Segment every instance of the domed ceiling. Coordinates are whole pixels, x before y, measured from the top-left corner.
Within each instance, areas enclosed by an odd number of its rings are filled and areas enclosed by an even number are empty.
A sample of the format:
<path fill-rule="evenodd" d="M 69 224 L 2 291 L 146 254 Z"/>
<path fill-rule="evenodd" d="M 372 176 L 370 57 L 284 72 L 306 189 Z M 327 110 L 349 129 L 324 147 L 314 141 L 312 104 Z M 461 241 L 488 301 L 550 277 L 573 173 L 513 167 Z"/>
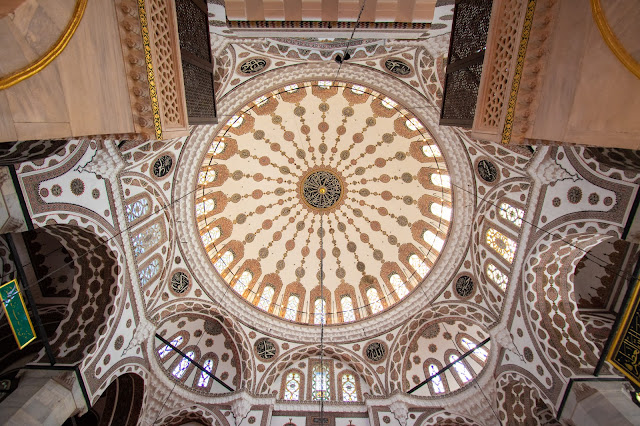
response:
<path fill-rule="evenodd" d="M 214 266 L 233 291 L 257 308 L 287 320 L 311 324 L 352 322 L 383 311 L 401 300 L 421 283 L 435 263 L 444 245 L 452 214 L 450 179 L 440 149 L 421 123 L 406 109 L 389 97 L 362 86 L 342 82 L 314 81 L 294 84 L 266 94 L 247 105 L 222 128 L 203 159 L 197 182 L 195 213 L 203 244 Z M 325 275 L 320 286 L 320 270 Z"/>

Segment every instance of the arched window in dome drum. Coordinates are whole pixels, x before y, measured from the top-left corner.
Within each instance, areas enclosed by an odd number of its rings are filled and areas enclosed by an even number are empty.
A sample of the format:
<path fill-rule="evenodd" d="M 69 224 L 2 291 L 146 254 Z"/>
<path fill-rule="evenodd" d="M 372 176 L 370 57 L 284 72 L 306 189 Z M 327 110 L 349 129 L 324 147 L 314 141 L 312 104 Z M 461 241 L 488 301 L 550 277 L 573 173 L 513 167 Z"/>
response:
<path fill-rule="evenodd" d="M 234 290 L 240 294 L 243 294 L 244 292 L 247 288 L 253 277 L 253 275 L 249 270 L 245 270 L 237 280 L 234 286 Z"/>
<path fill-rule="evenodd" d="M 218 225 L 212 229 L 203 233 L 201 237 L 203 243 L 206 248 L 221 236 L 221 229 Z"/>
<path fill-rule="evenodd" d="M 401 278 L 398 274 L 393 274 L 388 278 L 395 292 L 399 299 L 404 298 L 409 292 L 405 284 Z M 411 263 L 411 257 L 410 260 Z"/>
<path fill-rule="evenodd" d="M 445 174 L 438 173 L 435 173 L 431 174 L 431 181 L 434 185 L 439 186 L 445 188 L 449 188 L 451 187 L 450 180 L 450 176 Z"/>
<path fill-rule="evenodd" d="M 446 392 L 445 391 L 444 385 L 440 376 L 441 375 L 436 375 L 439 371 L 437 366 L 434 364 L 430 364 L 429 369 L 429 377 L 433 376 L 432 380 L 431 378 L 431 383 L 433 387 L 433 392 L 437 394 L 442 393 Z"/>
<path fill-rule="evenodd" d="M 317 324 L 326 324 L 325 306 L 326 306 L 325 300 L 321 298 L 317 298 L 314 303 L 314 323 Z"/>
<path fill-rule="evenodd" d="M 424 127 L 417 118 L 413 118 L 406 120 L 405 125 L 412 131 L 414 131 L 420 129 Z"/>
<path fill-rule="evenodd" d="M 195 354 L 193 351 L 190 351 L 185 354 L 186 356 L 187 357 L 183 357 L 181 361 L 177 364 L 172 373 L 173 376 L 178 379 L 182 378 L 185 373 L 187 369 L 191 363 L 190 359 L 192 359 Z"/>
<path fill-rule="evenodd" d="M 265 311 L 269 309 L 273 297 L 275 292 L 275 288 L 272 286 L 268 285 L 264 287 L 260 300 L 257 306 L 261 309 Z"/>
<path fill-rule="evenodd" d="M 437 203 L 431 203 L 430 206 L 430 212 L 436 216 L 448 221 L 450 221 L 452 212 L 452 209 L 441 204 Z"/>
<path fill-rule="evenodd" d="M 288 299 L 284 319 L 292 321 L 296 320 L 297 313 L 300 300 L 297 295 L 290 295 Z"/>
<path fill-rule="evenodd" d="M 366 291 L 366 294 L 372 313 L 375 314 L 382 311 L 384 309 L 378 294 L 377 288 L 371 287 Z"/>
<path fill-rule="evenodd" d="M 388 109 L 392 109 L 396 107 L 398 105 L 397 102 L 394 101 L 387 97 L 381 101 L 381 102 L 384 107 Z"/>
<path fill-rule="evenodd" d="M 215 200 L 213 199 L 207 199 L 196 204 L 196 216 L 200 216 L 205 214 L 211 211 L 215 208 L 216 204 Z"/>
<path fill-rule="evenodd" d="M 143 287 L 148 284 L 155 275 L 159 273 L 160 267 L 160 260 L 157 258 L 155 258 L 143 269 L 139 273 L 139 279 L 141 287 Z"/>
<path fill-rule="evenodd" d="M 429 268 L 426 264 L 420 257 L 415 254 L 412 254 L 409 258 L 409 262 L 411 266 L 421 278 L 424 278 L 427 274 L 429 270 Z"/>
<path fill-rule="evenodd" d="M 320 400 L 324 400 L 326 401 L 330 399 L 330 378 L 329 369 L 327 365 L 316 364 L 313 368 L 312 383 L 312 400 L 318 401 Z"/>
<path fill-rule="evenodd" d="M 149 199 L 145 196 L 142 197 L 126 205 L 125 210 L 127 222 L 131 223 L 149 214 L 150 208 L 150 204 Z"/>
<path fill-rule="evenodd" d="M 158 354 L 161 359 L 163 358 L 170 353 L 173 349 L 168 345 L 166 345 L 158 351 Z M 179 347 L 182 343 L 184 339 L 182 335 L 179 335 L 170 342 L 172 346 L 176 347 L 180 348 Z"/>
<path fill-rule="evenodd" d="M 301 381 L 301 377 L 300 373 L 296 372 L 289 372 L 286 377 L 285 381 L 284 394 L 284 400 L 298 401 L 300 397 Z"/>
<path fill-rule="evenodd" d="M 226 145 L 225 144 L 222 140 L 218 141 L 213 141 L 208 152 L 210 154 L 215 156 L 218 155 L 224 151 Z"/>
<path fill-rule="evenodd" d="M 255 103 L 258 107 L 262 106 L 267 103 L 269 99 L 268 98 L 264 96 L 261 96 L 254 101 Z"/>
<path fill-rule="evenodd" d="M 464 336 L 461 340 L 462 345 L 469 351 L 473 350 L 472 354 L 478 357 L 481 361 L 486 362 L 488 355 L 487 351 L 483 348 L 482 347 L 478 348 L 476 347 L 477 345 L 465 337 Z"/>
<path fill-rule="evenodd" d="M 330 88 L 333 84 L 333 82 L 331 81 L 318 81 L 318 86 L 322 88 L 326 89 Z"/>
<path fill-rule="evenodd" d="M 234 256 L 232 252 L 228 250 L 216 261 L 214 265 L 216 269 L 219 273 L 221 273 L 229 267 L 234 258 Z"/>
<path fill-rule="evenodd" d="M 299 88 L 297 84 L 291 84 L 293 85 L 288 85 L 284 87 L 284 90 L 289 93 L 293 93 L 297 92 Z"/>
<path fill-rule="evenodd" d="M 227 125 L 232 127 L 235 128 L 239 127 L 244 122 L 244 118 L 241 116 L 232 116 L 230 120 L 227 123 Z"/>
<path fill-rule="evenodd" d="M 422 149 L 423 153 L 426 157 L 442 157 L 441 151 L 440 150 L 438 146 L 434 144 L 426 144 L 428 145 L 423 145 Z"/>
<path fill-rule="evenodd" d="M 198 380 L 198 387 L 207 387 L 210 377 L 208 374 L 203 371 L 202 371 Z M 210 373 L 212 372 L 213 364 L 213 360 L 211 359 L 207 359 L 203 365 L 203 369 Z"/>
<path fill-rule="evenodd" d="M 347 295 L 341 298 L 341 303 L 343 318 L 343 322 L 352 322 L 356 320 L 352 301 L 351 297 Z"/>
<path fill-rule="evenodd" d="M 207 170 L 205 171 L 200 171 L 199 174 L 198 181 L 198 185 L 205 185 L 208 183 L 214 182 L 217 176 L 217 174 L 216 170 Z"/>
<path fill-rule="evenodd" d="M 449 362 L 453 364 L 453 367 L 458 375 L 460 379 L 464 384 L 472 380 L 473 378 L 471 374 L 462 361 L 457 358 L 459 357 L 453 354 L 449 357 Z"/>
<path fill-rule="evenodd" d="M 366 88 L 360 85 L 352 85 L 351 88 L 352 93 L 357 94 L 363 94 L 366 92 Z"/>
<path fill-rule="evenodd" d="M 358 398 L 356 384 L 356 380 L 354 375 L 350 373 L 344 373 L 341 378 L 342 396 L 343 401 L 348 402 L 357 402 Z"/>
<path fill-rule="evenodd" d="M 486 243 L 494 250 L 510 263 L 512 263 L 514 258 L 517 247 L 517 245 L 514 241 L 493 228 L 489 228 L 486 233 Z"/>
<path fill-rule="evenodd" d="M 428 230 L 423 233 L 423 237 L 424 241 L 438 252 L 440 252 L 442 249 L 444 245 L 444 240 L 436 235 L 436 234 L 429 230 Z"/>
<path fill-rule="evenodd" d="M 488 263 L 486 270 L 487 276 L 495 283 L 505 292 L 508 284 L 508 276 L 500 270 L 492 263 Z"/>
<path fill-rule="evenodd" d="M 500 217 L 512 223 L 517 227 L 521 227 L 524 215 L 524 210 L 511 205 L 505 202 L 502 202 L 499 207 L 498 210 Z"/>

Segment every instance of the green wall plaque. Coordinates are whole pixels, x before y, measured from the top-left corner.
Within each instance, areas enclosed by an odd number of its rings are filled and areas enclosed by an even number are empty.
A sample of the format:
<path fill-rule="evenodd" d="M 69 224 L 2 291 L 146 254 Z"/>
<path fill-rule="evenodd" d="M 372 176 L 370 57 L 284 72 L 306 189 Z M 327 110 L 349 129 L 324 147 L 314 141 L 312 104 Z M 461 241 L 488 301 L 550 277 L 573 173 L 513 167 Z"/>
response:
<path fill-rule="evenodd" d="M 21 349 L 37 338 L 23 299 L 16 279 L 15 279 L 0 286 L 0 297 L 7 319 L 8 319 L 18 346 Z"/>
<path fill-rule="evenodd" d="M 606 359 L 616 368 L 637 385 L 640 386 L 640 281 L 637 281 L 631 299 L 624 313 L 619 327 L 614 337 L 613 343 Z"/>

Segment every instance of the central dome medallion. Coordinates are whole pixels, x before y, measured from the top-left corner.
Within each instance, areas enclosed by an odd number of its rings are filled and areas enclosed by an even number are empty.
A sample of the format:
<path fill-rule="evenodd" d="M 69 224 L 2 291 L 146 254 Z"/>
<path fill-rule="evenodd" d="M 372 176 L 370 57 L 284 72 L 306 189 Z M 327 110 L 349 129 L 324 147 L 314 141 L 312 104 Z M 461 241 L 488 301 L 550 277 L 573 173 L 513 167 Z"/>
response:
<path fill-rule="evenodd" d="M 343 186 L 343 182 L 336 171 L 325 169 L 311 169 L 309 172 L 303 175 L 299 185 L 299 195 L 301 199 L 311 211 L 316 211 L 320 212 L 324 210 L 335 209 L 343 198 L 344 193 Z"/>
<path fill-rule="evenodd" d="M 369 88 L 345 82 L 315 81 L 289 85 L 254 99 L 234 115 L 211 141 L 199 172 L 195 200 L 195 217 L 204 247 L 214 267 L 232 291 L 256 308 L 285 320 L 313 324 L 335 324 L 353 322 L 381 312 L 402 300 L 422 283 L 442 252 L 452 216 L 451 185 L 441 150 L 418 119 L 394 100 Z"/>

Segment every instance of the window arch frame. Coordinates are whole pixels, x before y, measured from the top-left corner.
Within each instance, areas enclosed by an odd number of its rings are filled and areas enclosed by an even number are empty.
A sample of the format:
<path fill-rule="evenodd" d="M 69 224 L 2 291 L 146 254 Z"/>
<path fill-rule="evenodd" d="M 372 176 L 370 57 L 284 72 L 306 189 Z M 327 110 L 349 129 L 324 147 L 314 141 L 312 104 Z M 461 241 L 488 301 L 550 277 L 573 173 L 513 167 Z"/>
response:
<path fill-rule="evenodd" d="M 179 345 L 176 345 L 176 348 L 182 350 L 188 343 L 190 336 L 189 332 L 184 330 L 176 332 L 169 338 L 162 336 L 165 340 L 169 342 L 173 342 L 178 336 L 182 336 L 183 340 Z M 178 354 L 175 350 L 171 349 L 166 357 L 160 357 L 159 352 L 162 349 L 168 346 L 168 345 L 158 339 L 155 339 L 161 343 L 155 346 L 155 352 L 157 359 L 161 364 L 165 362 L 174 356 Z"/>
<path fill-rule="evenodd" d="M 274 299 L 276 296 L 276 292 L 277 290 L 275 286 L 270 283 L 260 287 L 262 287 L 262 289 L 257 297 L 257 301 L 256 306 L 260 309 L 266 312 L 271 312 L 273 308 L 274 303 Z M 266 309 L 261 307 L 261 303 L 265 300 L 263 297 L 265 292 L 269 287 L 272 291 L 271 297 L 269 299 Z"/>
<path fill-rule="evenodd" d="M 169 368 L 167 369 L 172 380 L 177 381 L 181 383 L 186 383 L 194 369 L 196 368 L 193 361 L 199 362 L 200 358 L 200 350 L 197 345 L 193 344 L 188 346 L 181 350 L 185 355 L 192 351 L 194 352 L 192 359 L 189 363 L 185 370 L 184 374 L 179 378 L 178 378 L 172 373 L 185 357 L 178 354 L 178 358 L 171 363 Z M 197 370 L 199 373 L 200 371 L 198 368 Z"/>
<path fill-rule="evenodd" d="M 336 386 L 338 390 L 337 401 L 343 403 L 362 403 L 363 399 L 361 390 L 360 379 L 358 375 L 354 370 L 350 369 L 346 369 L 339 372 L 337 378 L 336 382 Z M 355 388 L 355 392 L 357 400 L 355 401 L 345 401 L 344 398 L 343 382 L 343 377 L 348 374 L 352 375 L 354 379 Z"/>
<path fill-rule="evenodd" d="M 129 239 L 134 257 L 137 263 L 151 255 L 167 241 L 167 233 L 164 224 L 163 217 L 159 217 L 143 226 L 141 224 L 131 231 L 129 235 Z M 154 227 L 156 225 L 158 226 L 159 238 L 157 242 L 148 247 L 141 253 L 136 255 L 136 246 L 134 239 L 146 231 Z"/>
<path fill-rule="evenodd" d="M 387 309 L 389 305 L 394 303 L 387 300 L 388 294 L 387 296 L 383 290 L 383 287 L 380 283 L 377 278 L 371 276 L 372 280 L 366 280 L 364 276 L 360 282 L 359 287 L 360 293 L 363 300 L 367 302 L 365 306 L 366 311 L 368 316 L 374 315 L 369 299 L 367 295 L 367 291 L 371 288 L 373 288 L 377 291 L 380 302 L 383 308 L 381 312 Z M 385 284 L 388 286 L 390 284 Z"/>
<path fill-rule="evenodd" d="M 142 192 L 125 200 L 124 206 L 126 222 L 128 227 L 131 227 L 136 225 L 152 215 L 154 206 L 152 200 L 151 196 L 146 192 Z M 127 210 L 127 207 L 141 200 L 142 199 L 147 199 L 148 208 L 147 212 L 142 214 L 131 221 L 129 221 Z"/>
<path fill-rule="evenodd" d="M 458 350 L 452 349 L 448 349 L 444 355 L 444 360 L 447 365 L 451 363 L 450 359 L 451 355 L 455 355 L 462 364 L 467 370 L 471 374 L 471 379 L 467 383 L 463 382 L 454 365 L 452 364 L 448 371 L 450 371 L 455 380 L 458 384 L 460 388 L 462 388 L 472 383 L 476 380 L 477 376 L 475 371 L 467 361 L 467 357 L 461 360 L 462 354 Z"/>
<path fill-rule="evenodd" d="M 284 319 L 287 311 L 287 303 L 289 299 L 290 295 L 296 295 L 299 299 L 298 303 L 298 307 L 295 315 L 295 319 L 290 321 L 295 321 L 299 322 L 303 321 L 303 312 L 302 312 L 306 298 L 306 289 L 299 281 L 295 281 L 285 286 L 284 291 L 282 298 L 282 302 L 280 308 L 280 317 Z"/>
<path fill-rule="evenodd" d="M 444 392 L 440 393 L 436 393 L 433 385 L 432 381 L 429 381 L 428 384 L 429 391 L 431 396 L 442 396 L 450 393 L 450 390 L 447 378 L 446 371 L 439 374 L 441 380 L 444 388 Z M 423 371 L 425 375 L 425 379 L 429 378 L 432 375 L 429 371 L 429 366 L 433 364 L 437 367 L 437 371 L 441 371 L 444 367 L 441 361 L 435 358 L 427 358 L 423 363 Z"/>
<path fill-rule="evenodd" d="M 138 280 L 139 288 L 144 289 L 157 279 L 162 276 L 163 268 L 163 263 L 161 254 L 156 253 L 142 264 L 137 271 Z M 154 260 L 158 260 L 159 263 L 158 270 L 154 275 L 150 276 L 147 282 L 142 285 L 140 275 L 147 267 L 149 267 Z"/>
<path fill-rule="evenodd" d="M 524 224 L 524 220 L 526 215 L 526 210 L 523 204 L 505 196 L 500 198 L 495 204 L 495 208 L 497 220 L 504 226 L 508 227 L 508 228 L 517 233 L 521 231 Z M 515 208 L 523 211 L 522 221 L 522 225 L 518 226 L 514 223 L 509 220 L 504 218 L 500 215 L 501 207 L 503 203 L 509 204 L 511 206 Z"/>
<path fill-rule="evenodd" d="M 481 243 L 488 251 L 494 255 L 494 257 L 510 267 L 515 261 L 517 256 L 518 248 L 519 244 L 517 240 L 512 234 L 497 226 L 492 226 L 496 224 L 488 224 L 483 228 L 483 232 L 481 235 Z M 511 241 L 515 243 L 515 247 L 512 260 L 510 261 L 506 258 L 500 253 L 492 247 L 487 240 L 488 234 L 490 230 L 495 231 Z"/>
<path fill-rule="evenodd" d="M 335 382 L 333 379 L 335 375 L 333 360 L 325 358 L 322 363 L 327 367 L 329 379 L 328 381 L 329 393 L 329 398 L 324 401 L 336 401 Z M 320 400 L 313 400 L 313 379 L 314 367 L 321 365 L 320 360 L 313 360 L 308 363 L 309 375 L 307 389 L 308 390 L 307 397 L 309 400 L 316 401 Z"/>
<path fill-rule="evenodd" d="M 281 377 L 282 377 L 281 381 L 280 390 L 280 399 L 284 401 L 295 401 L 297 400 L 286 400 L 285 397 L 287 378 L 290 373 L 295 373 L 299 374 L 300 378 L 299 387 L 299 397 L 297 401 L 301 401 L 305 401 L 305 376 L 301 369 L 295 368 L 290 368 L 285 370 Z"/>
<path fill-rule="evenodd" d="M 486 280 L 488 282 L 503 294 L 507 292 L 510 284 L 510 277 L 508 271 L 501 265 L 493 259 L 489 259 L 484 262 L 482 273 L 483 273 Z M 491 264 L 508 279 L 504 290 L 500 287 L 500 285 L 490 278 L 488 272 L 488 268 L 490 264 Z"/>
<path fill-rule="evenodd" d="M 201 356 L 197 362 L 204 368 L 206 361 L 210 359 L 214 362 L 210 373 L 213 375 L 216 373 L 219 362 L 218 356 L 213 352 L 208 352 Z M 198 386 L 199 379 L 203 373 L 199 368 L 194 377 L 192 388 L 202 392 L 208 392 L 210 391 L 214 381 L 212 377 L 210 377 L 206 386 Z"/>
<path fill-rule="evenodd" d="M 463 338 L 467 339 L 473 343 L 477 348 L 480 342 L 475 338 L 467 333 L 459 332 L 456 336 L 456 342 L 459 348 L 465 353 L 469 350 L 466 345 L 461 342 Z M 487 359 L 482 361 L 482 358 L 475 353 L 475 350 L 468 355 L 465 359 L 470 357 L 477 363 L 482 367 L 486 366 L 489 360 L 490 352 L 486 347 L 486 344 L 482 348 L 487 354 Z"/>

